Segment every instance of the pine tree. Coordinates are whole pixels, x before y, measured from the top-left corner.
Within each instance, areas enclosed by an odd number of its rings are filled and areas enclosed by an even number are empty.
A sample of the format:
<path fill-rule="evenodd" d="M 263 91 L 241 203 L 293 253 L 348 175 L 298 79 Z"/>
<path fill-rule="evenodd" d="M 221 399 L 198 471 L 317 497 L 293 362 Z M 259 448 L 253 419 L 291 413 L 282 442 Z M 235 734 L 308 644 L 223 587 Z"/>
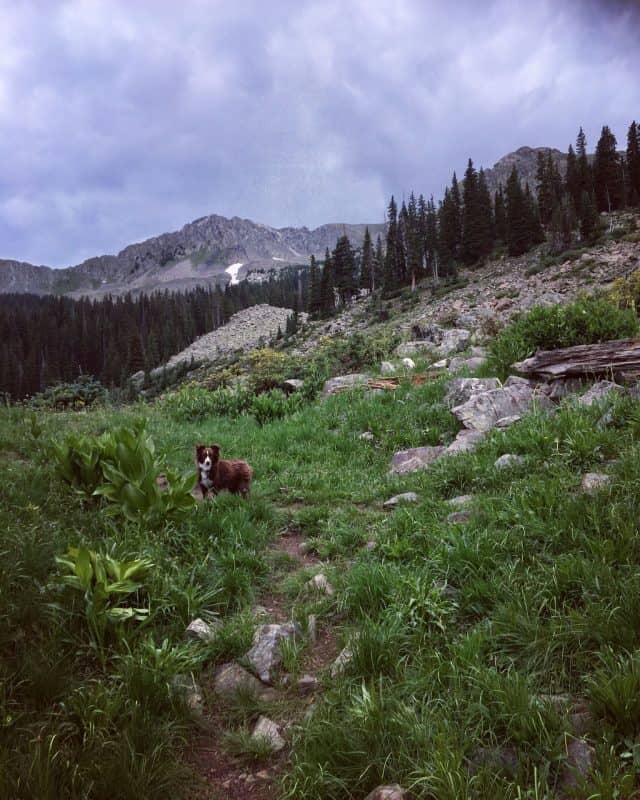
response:
<path fill-rule="evenodd" d="M 477 196 L 478 209 L 477 213 L 478 217 L 479 248 L 480 258 L 484 258 L 492 252 L 495 240 L 495 221 L 493 217 L 493 211 L 491 198 L 483 168 L 481 168 L 478 174 L 478 198 Z"/>
<path fill-rule="evenodd" d="M 385 258 L 384 255 L 381 237 L 378 233 L 374 257 L 373 281 L 374 291 L 380 288 L 383 283 Z"/>
<path fill-rule="evenodd" d="M 438 275 L 438 263 L 437 259 L 438 247 L 438 225 L 437 214 L 433 196 L 430 199 L 427 203 L 425 233 L 425 242 L 424 247 L 425 251 L 426 267 L 429 272 L 437 281 Z"/>
<path fill-rule="evenodd" d="M 543 225 L 548 225 L 552 216 L 554 205 L 554 197 L 553 176 L 551 172 L 550 174 L 548 161 L 543 150 L 538 150 L 537 155 L 536 184 L 536 188 L 540 218 Z"/>
<path fill-rule="evenodd" d="M 599 218 L 594 193 L 583 192 L 579 208 L 580 208 L 579 220 L 581 241 L 588 243 L 592 243 L 597 238 Z"/>
<path fill-rule="evenodd" d="M 320 288 L 320 312 L 323 317 L 331 316 L 335 308 L 334 278 L 333 271 L 333 267 L 330 254 L 327 247 L 325 254 L 324 266 L 322 272 Z"/>
<path fill-rule="evenodd" d="M 369 228 L 366 226 L 363 242 L 360 269 L 360 288 L 372 292 L 375 290 L 375 281 L 374 256 L 371 238 Z"/>
<path fill-rule="evenodd" d="M 578 209 L 582 195 L 582 192 L 578 170 L 578 162 L 572 145 L 569 145 L 567 159 L 567 165 L 565 179 L 565 188 L 566 192 L 572 199 L 576 208 Z"/>
<path fill-rule="evenodd" d="M 525 189 L 525 198 L 527 209 L 528 218 L 529 240 L 528 247 L 542 243 L 545 239 L 544 232 L 540 220 L 539 209 L 527 183 Z"/>
<path fill-rule="evenodd" d="M 497 241 L 506 244 L 507 238 L 507 233 L 506 212 L 504 196 L 502 185 L 500 184 L 494 195 L 494 208 L 495 236 Z"/>
<path fill-rule="evenodd" d="M 530 213 L 525 194 L 522 189 L 515 164 L 506 184 L 506 214 L 507 246 L 509 255 L 518 256 L 524 253 L 530 246 L 531 226 Z"/>
<path fill-rule="evenodd" d="M 400 236 L 398 223 L 397 208 L 394 197 L 392 195 L 387 212 L 387 230 L 383 277 L 383 293 L 388 294 L 396 288 L 399 282 L 399 274 L 398 255 L 400 248 L 399 240 Z"/>
<path fill-rule="evenodd" d="M 462 220 L 461 260 L 468 265 L 474 264 L 481 257 L 481 250 L 479 226 L 478 199 L 478 176 L 471 159 L 469 158 L 462 185 L 462 197 L 463 201 Z"/>
<path fill-rule="evenodd" d="M 315 257 L 312 255 L 310 259 L 310 280 L 308 300 L 308 311 L 312 316 L 320 313 L 322 307 L 321 286 L 321 271 L 317 264 Z"/>
<path fill-rule="evenodd" d="M 626 165 L 628 188 L 628 201 L 630 205 L 635 206 L 640 205 L 640 128 L 634 120 L 629 127 L 627 138 L 626 159 Z"/>
<path fill-rule="evenodd" d="M 357 291 L 358 284 L 356 270 L 355 255 L 349 239 L 345 233 L 337 241 L 335 248 L 332 255 L 332 260 L 334 280 L 334 285 L 338 293 L 340 300 L 343 305 L 349 302 Z"/>
<path fill-rule="evenodd" d="M 608 126 L 604 126 L 596 148 L 594 163 L 594 182 L 597 206 L 598 210 L 608 212 L 621 208 L 623 203 L 623 187 L 621 163 L 616 149 L 617 145 L 616 137 L 611 131 Z"/>
<path fill-rule="evenodd" d="M 439 276 L 444 277 L 456 274 L 456 259 L 458 236 L 458 214 L 455 201 L 448 186 L 445 190 L 443 199 L 440 203 L 438 211 L 438 268 Z"/>
<path fill-rule="evenodd" d="M 578 181 L 579 187 L 578 196 L 581 197 L 584 191 L 590 193 L 593 188 L 593 175 L 591 166 L 590 166 L 587 154 L 587 146 L 586 137 L 581 126 L 576 141 L 576 150 Z"/>

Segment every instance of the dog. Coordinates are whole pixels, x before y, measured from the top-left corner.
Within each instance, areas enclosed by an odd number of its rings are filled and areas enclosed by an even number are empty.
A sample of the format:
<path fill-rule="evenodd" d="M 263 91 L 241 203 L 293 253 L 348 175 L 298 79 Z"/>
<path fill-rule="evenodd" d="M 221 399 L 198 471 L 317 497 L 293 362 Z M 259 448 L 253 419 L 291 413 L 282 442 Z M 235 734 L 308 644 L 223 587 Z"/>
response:
<path fill-rule="evenodd" d="M 198 470 L 198 483 L 204 500 L 210 492 L 215 495 L 221 490 L 226 489 L 232 493 L 240 494 L 245 500 L 249 493 L 249 489 L 253 474 L 252 469 L 248 463 L 242 460 L 220 460 L 220 446 L 216 444 L 209 446 L 198 444 L 196 448 L 196 462 Z"/>

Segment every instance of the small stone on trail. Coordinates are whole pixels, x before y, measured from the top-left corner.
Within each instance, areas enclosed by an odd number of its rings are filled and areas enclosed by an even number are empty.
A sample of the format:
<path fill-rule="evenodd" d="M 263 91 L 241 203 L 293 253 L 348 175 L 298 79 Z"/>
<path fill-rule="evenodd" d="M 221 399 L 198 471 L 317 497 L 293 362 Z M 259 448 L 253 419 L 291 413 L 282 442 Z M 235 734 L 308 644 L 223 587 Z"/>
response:
<path fill-rule="evenodd" d="M 383 509 L 393 509 L 401 503 L 414 503 L 418 501 L 418 495 L 414 492 L 406 492 L 392 497 L 383 503 Z"/>
<path fill-rule="evenodd" d="M 412 358 L 406 357 L 402 359 L 402 363 L 405 368 L 408 369 L 412 370 L 416 368 L 416 365 Z"/>
<path fill-rule="evenodd" d="M 380 371 L 382 375 L 388 375 L 393 374 L 397 371 L 393 363 L 387 361 L 383 361 L 380 366 Z"/>
<path fill-rule="evenodd" d="M 197 640 L 205 642 L 210 642 L 216 637 L 217 630 L 221 628 L 222 624 L 219 620 L 215 620 L 210 623 L 206 622 L 200 618 L 195 618 L 188 626 L 185 631 L 184 638 L 192 640 Z"/>
<path fill-rule="evenodd" d="M 398 784 L 394 784 L 392 785 L 383 785 L 378 787 L 366 796 L 365 800 L 404 800 L 407 796 L 407 792 Z"/>
<path fill-rule="evenodd" d="M 469 521 L 472 517 L 472 512 L 467 510 L 462 510 L 450 513 L 447 517 L 447 522 L 451 524 L 463 524 Z"/>
<path fill-rule="evenodd" d="M 320 573 L 311 578 L 308 582 L 307 585 L 310 589 L 329 596 L 333 596 L 335 592 L 333 587 L 324 574 Z"/>
<path fill-rule="evenodd" d="M 367 441 L 371 441 L 375 438 L 373 433 L 369 431 L 367 431 L 360 434 L 359 439 Z"/>
<path fill-rule="evenodd" d="M 257 721 L 251 736 L 252 739 L 257 740 L 261 739 L 267 742 L 273 751 L 277 752 L 283 749 L 286 743 L 280 734 L 280 730 L 276 723 L 265 716 L 261 715 Z"/>
<path fill-rule="evenodd" d="M 281 655 L 280 642 L 284 639 L 289 639 L 300 633 L 299 627 L 295 622 L 282 624 L 264 624 L 259 626 L 254 633 L 253 644 L 252 648 L 246 653 L 245 657 L 253 670 L 264 683 L 272 683 L 275 676 L 275 671 L 281 663 Z"/>
<path fill-rule="evenodd" d="M 596 750 L 583 739 L 570 739 L 566 747 L 566 753 L 567 757 L 560 776 L 560 784 L 563 789 L 572 789 L 578 786 L 582 781 L 587 779 L 594 765 Z"/>
<path fill-rule="evenodd" d="M 234 662 L 230 662 L 219 667 L 215 674 L 214 683 L 214 689 L 216 693 L 228 699 L 232 698 L 239 692 L 245 693 L 246 692 L 252 693 L 261 698 L 273 695 L 273 690 L 268 689 L 254 676 L 242 667 Z"/>
<path fill-rule="evenodd" d="M 306 674 L 297 680 L 296 686 L 299 694 L 304 696 L 315 692 L 319 686 L 319 682 L 315 676 L 308 674 Z"/>
<path fill-rule="evenodd" d="M 463 495 L 457 496 L 448 500 L 447 503 L 452 506 L 459 507 L 468 506 L 473 500 L 475 496 L 467 494 L 468 495 Z"/>

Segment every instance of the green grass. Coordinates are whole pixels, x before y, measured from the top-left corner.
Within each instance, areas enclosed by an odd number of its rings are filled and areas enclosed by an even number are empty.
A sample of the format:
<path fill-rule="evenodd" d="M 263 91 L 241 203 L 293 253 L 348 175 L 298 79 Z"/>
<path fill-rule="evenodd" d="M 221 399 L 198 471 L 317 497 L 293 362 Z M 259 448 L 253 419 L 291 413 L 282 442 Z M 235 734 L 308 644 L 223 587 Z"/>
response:
<path fill-rule="evenodd" d="M 291 764 L 281 787 L 284 798 L 362 798 L 379 783 L 401 782 L 417 798 L 551 798 L 557 795 L 571 719 L 542 699 L 543 694 L 564 693 L 588 703 L 595 719 L 589 739 L 598 751 L 593 785 L 577 797 L 630 798 L 640 767 L 640 624 L 640 541 L 636 511 L 640 477 L 640 403 L 616 398 L 606 421 L 601 407 L 584 409 L 567 400 L 553 416 L 535 412 L 507 431 L 492 433 L 477 449 L 402 478 L 387 474 L 395 450 L 453 440 L 456 422 L 443 404 L 442 380 L 369 397 L 358 391 L 306 406 L 285 418 L 259 425 L 253 417 L 209 416 L 192 421 L 167 416 L 161 405 L 97 408 L 79 414 L 42 412 L 36 438 L 31 418 L 19 408 L 0 410 L 0 676 L 0 796 L 15 798 L 177 798 L 194 796 L 182 750 L 198 731 L 180 693 L 173 690 L 175 675 L 193 674 L 203 686 L 211 708 L 220 711 L 209 691 L 213 668 L 247 652 L 256 623 L 251 610 L 265 593 L 277 592 L 295 620 L 314 613 L 353 649 L 353 659 L 338 679 L 322 674 L 323 693 L 306 719 L 291 697 L 273 711 L 294 719 Z M 218 441 L 226 456 L 248 458 L 256 477 L 248 502 L 226 494 L 155 530 L 108 515 L 101 503 L 81 498 L 44 469 L 49 442 L 73 432 L 95 435 L 143 417 L 167 466 L 183 472 L 192 470 L 195 441 Z M 79 544 L 121 560 L 145 558 L 153 563 L 140 596 L 150 616 L 111 639 L 105 658 L 95 652 L 77 595 L 60 584 L 54 557 Z M 297 530 L 326 563 L 322 568 L 337 591 L 331 598 L 310 596 L 303 583 L 319 569 L 304 571 L 268 549 L 284 527 Z M 254 699 L 223 711 L 227 736 L 220 739 L 231 754 L 250 761 L 270 758 L 249 740 L 250 725 L 264 709 Z M 184 627 L 195 617 L 218 616 L 224 627 L 207 645 L 183 642 Z M 474 494 L 473 517 L 463 525 L 448 524 L 449 499 L 464 492 Z M 582 473 L 597 470 L 612 475 L 610 487 L 590 497 L 578 491 Z M 311 647 L 300 641 L 284 650 L 285 667 L 296 678 Z M 416 491 L 420 501 L 383 513 L 380 502 L 399 491 Z M 496 471 L 493 462 L 506 452 L 525 456 L 525 467 Z M 507 749 L 518 755 L 515 770 L 498 756 Z M 484 751 L 498 754 L 484 765 L 470 767 Z M 375 435 L 372 441 L 358 439 L 367 429 Z"/>

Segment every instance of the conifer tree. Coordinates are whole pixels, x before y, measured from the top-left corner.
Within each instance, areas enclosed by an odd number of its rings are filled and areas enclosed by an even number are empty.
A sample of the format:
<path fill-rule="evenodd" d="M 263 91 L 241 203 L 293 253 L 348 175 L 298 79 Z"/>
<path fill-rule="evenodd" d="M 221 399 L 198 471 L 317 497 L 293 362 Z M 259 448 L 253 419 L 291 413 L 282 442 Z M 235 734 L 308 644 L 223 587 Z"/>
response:
<path fill-rule="evenodd" d="M 366 226 L 363 242 L 360 269 L 360 288 L 373 292 L 375 288 L 374 261 L 374 256 L 372 243 L 369 228 Z"/>
<path fill-rule="evenodd" d="M 565 179 L 565 188 L 566 192 L 572 199 L 576 208 L 578 209 L 582 195 L 581 183 L 578 171 L 578 162 L 572 145 L 569 145 L 567 160 L 567 165 Z"/>
<path fill-rule="evenodd" d="M 551 219 L 554 207 L 554 197 L 553 176 L 549 169 L 549 164 L 544 152 L 538 149 L 537 156 L 536 181 L 536 189 L 540 216 L 540 220 L 543 225 L 548 225 Z"/>
<path fill-rule="evenodd" d="M 597 236 L 599 219 L 597 209 L 594 193 L 583 192 L 580 204 L 580 209 L 579 220 L 581 241 L 588 243 L 592 243 Z"/>
<path fill-rule="evenodd" d="M 448 186 L 438 209 L 438 254 L 439 276 L 444 277 L 456 274 L 456 258 L 458 243 L 458 212 L 456 202 Z"/>
<path fill-rule="evenodd" d="M 630 205 L 635 206 L 640 205 L 640 128 L 634 120 L 630 125 L 627 136 L 626 161 L 626 167 L 628 187 L 628 201 Z"/>
<path fill-rule="evenodd" d="M 384 267 L 385 261 L 382 242 L 380 234 L 378 234 L 376 241 L 376 245 L 374 257 L 373 284 L 374 291 L 378 290 L 383 285 L 384 271 Z"/>
<path fill-rule="evenodd" d="M 581 197 L 583 191 L 591 192 L 593 188 L 593 178 L 592 169 L 587 156 L 587 146 L 586 137 L 581 126 L 576 141 L 576 148 L 577 168 L 579 188 L 579 196 Z"/>
<path fill-rule="evenodd" d="M 494 212 L 495 234 L 496 240 L 506 245 L 507 237 L 506 210 L 502 184 L 500 184 L 494 195 Z"/>
<path fill-rule="evenodd" d="M 399 276 L 398 254 L 400 250 L 400 235 L 397 212 L 397 206 L 392 195 L 387 212 L 388 221 L 387 226 L 386 244 L 383 277 L 383 291 L 386 295 L 395 289 L 398 284 Z"/>
<path fill-rule="evenodd" d="M 462 185 L 462 198 L 463 202 L 462 221 L 461 260 L 468 265 L 474 264 L 480 258 L 481 252 L 479 225 L 478 196 L 478 176 L 471 159 L 469 158 Z"/>
<path fill-rule="evenodd" d="M 308 303 L 308 311 L 312 316 L 320 313 L 322 305 L 321 300 L 321 271 L 318 266 L 314 255 L 311 255 L 310 262 L 310 279 Z"/>
<path fill-rule="evenodd" d="M 493 249 L 495 238 L 495 221 L 493 215 L 493 211 L 491 198 L 486 179 L 486 175 L 482 167 L 478 174 L 478 224 L 479 238 L 480 258 L 484 258 L 490 254 Z"/>
<path fill-rule="evenodd" d="M 320 301 L 320 312 L 323 317 L 331 316 L 335 308 L 334 277 L 331 256 L 327 247 L 325 254 L 325 258 L 321 276 Z"/>
<path fill-rule="evenodd" d="M 517 170 L 514 165 L 507 182 L 506 189 L 506 213 L 507 247 L 509 255 L 518 256 L 524 253 L 530 247 L 531 225 L 530 212 L 524 192 L 521 186 Z"/>
<path fill-rule="evenodd" d="M 598 142 L 594 162 L 594 181 L 597 207 L 599 211 L 611 211 L 621 208 L 623 204 L 624 191 L 620 159 L 616 149 L 617 143 L 616 138 L 607 125 L 602 127 L 602 132 Z"/>
<path fill-rule="evenodd" d="M 426 265 L 428 271 L 436 280 L 438 277 L 438 262 L 437 258 L 438 248 L 438 222 L 436 209 L 433 197 L 432 195 L 430 199 L 427 203 L 425 230 L 425 241 L 424 246 Z"/>
<path fill-rule="evenodd" d="M 344 233 L 337 241 L 332 257 L 334 284 L 342 304 L 348 304 L 357 291 L 358 285 L 356 270 L 356 266 L 355 255 L 349 239 Z"/>

